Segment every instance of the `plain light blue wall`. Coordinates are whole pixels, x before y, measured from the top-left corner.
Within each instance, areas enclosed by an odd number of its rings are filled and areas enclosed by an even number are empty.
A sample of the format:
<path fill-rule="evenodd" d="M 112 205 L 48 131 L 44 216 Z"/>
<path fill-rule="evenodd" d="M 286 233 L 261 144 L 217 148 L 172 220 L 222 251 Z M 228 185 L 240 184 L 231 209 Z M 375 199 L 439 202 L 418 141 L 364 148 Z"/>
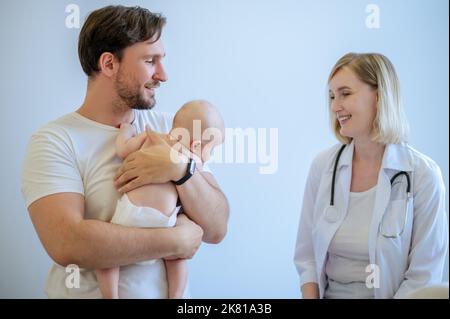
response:
<path fill-rule="evenodd" d="M 113 4 L 140 5 L 165 15 L 169 20 L 163 36 L 167 52 L 166 65 L 170 80 L 158 90 L 158 110 L 174 111 L 184 102 L 193 98 L 207 98 L 220 108 L 228 128 L 279 128 L 278 171 L 272 175 L 259 175 L 257 164 L 214 164 L 213 169 L 229 200 L 231 208 L 228 236 L 219 246 L 203 245 L 190 264 L 191 289 L 194 297 L 213 298 L 294 298 L 299 296 L 297 275 L 292 261 L 304 185 L 309 166 L 315 154 L 335 142 L 328 127 L 325 93 L 328 73 L 336 60 L 348 51 L 372 51 L 384 53 L 392 60 L 399 74 L 405 106 L 412 129 L 411 142 L 417 149 L 433 158 L 441 167 L 447 189 L 449 182 L 448 121 L 449 95 L 448 4 L 446 0 L 382 1 L 332 0 L 308 1 L 173 0 L 169 1 L 114 1 Z M 1 175 L 0 254 L 0 298 L 44 297 L 43 288 L 50 262 L 38 239 L 29 219 L 20 191 L 20 171 L 27 142 L 33 131 L 49 121 L 74 110 L 82 103 L 87 83 L 77 59 L 77 41 L 79 30 L 65 28 L 66 5 L 73 3 L 80 6 L 82 21 L 90 11 L 111 3 L 104 1 L 21 1 L 2 1 L 0 5 L 0 64 L 1 146 L 4 151 L 0 159 Z M 371 2 L 380 7 L 380 29 L 366 29 L 366 6 Z"/>

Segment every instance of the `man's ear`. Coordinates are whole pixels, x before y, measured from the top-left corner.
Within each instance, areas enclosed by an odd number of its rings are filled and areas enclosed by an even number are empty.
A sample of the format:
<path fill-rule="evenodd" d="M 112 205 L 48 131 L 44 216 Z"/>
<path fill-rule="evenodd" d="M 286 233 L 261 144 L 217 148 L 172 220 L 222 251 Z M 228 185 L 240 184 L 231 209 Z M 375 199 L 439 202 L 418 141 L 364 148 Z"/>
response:
<path fill-rule="evenodd" d="M 104 52 L 100 57 L 98 62 L 98 66 L 101 73 L 108 77 L 112 77 L 116 72 L 117 74 L 118 67 L 118 63 L 117 59 L 112 53 L 108 52 Z"/>

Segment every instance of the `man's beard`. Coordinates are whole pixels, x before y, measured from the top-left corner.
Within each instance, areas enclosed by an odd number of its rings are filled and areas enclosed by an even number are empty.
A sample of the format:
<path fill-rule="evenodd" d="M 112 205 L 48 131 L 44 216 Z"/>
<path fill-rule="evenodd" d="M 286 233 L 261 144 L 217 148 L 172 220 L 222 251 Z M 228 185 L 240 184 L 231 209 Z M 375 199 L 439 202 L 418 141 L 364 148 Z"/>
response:
<path fill-rule="evenodd" d="M 125 76 L 119 75 L 115 84 L 117 93 L 122 102 L 129 108 L 139 110 L 150 110 L 155 106 L 156 102 L 154 96 L 147 98 L 143 95 L 146 93 L 141 91 L 139 84 L 129 85 L 125 80 Z M 159 86 L 158 83 L 154 83 L 151 87 L 155 87 Z"/>

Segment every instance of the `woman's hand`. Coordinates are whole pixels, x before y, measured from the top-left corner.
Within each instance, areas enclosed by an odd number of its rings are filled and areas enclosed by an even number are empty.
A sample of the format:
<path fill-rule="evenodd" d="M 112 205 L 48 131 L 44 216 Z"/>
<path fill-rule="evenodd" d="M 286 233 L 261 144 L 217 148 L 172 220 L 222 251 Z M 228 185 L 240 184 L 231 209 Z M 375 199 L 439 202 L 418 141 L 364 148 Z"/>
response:
<path fill-rule="evenodd" d="M 318 299 L 320 298 L 319 293 L 319 288 L 317 283 L 313 282 L 307 282 L 309 283 L 305 283 L 301 288 L 303 299 Z"/>

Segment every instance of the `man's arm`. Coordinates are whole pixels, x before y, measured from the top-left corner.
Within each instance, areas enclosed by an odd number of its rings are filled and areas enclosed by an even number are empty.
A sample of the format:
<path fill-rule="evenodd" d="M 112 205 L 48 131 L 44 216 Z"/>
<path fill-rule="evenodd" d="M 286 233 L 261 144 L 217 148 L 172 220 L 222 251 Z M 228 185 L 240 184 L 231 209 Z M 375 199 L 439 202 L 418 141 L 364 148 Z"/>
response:
<path fill-rule="evenodd" d="M 29 210 L 32 221 L 40 239 L 49 256 L 57 263 L 63 266 L 70 264 L 76 264 L 80 267 L 89 269 L 108 268 L 135 263 L 144 260 L 164 258 L 191 258 L 200 244 L 203 233 L 201 228 L 182 215 L 178 218 L 176 228 L 149 229 L 126 227 L 92 219 L 84 219 L 84 197 L 77 193 L 60 193 L 41 198 L 30 205 Z"/>
<path fill-rule="evenodd" d="M 194 174 L 190 179 L 180 186 L 176 186 L 180 199 L 182 203 L 184 212 L 196 223 L 201 226 L 204 231 L 203 241 L 210 243 L 219 243 L 226 236 L 229 210 L 227 199 L 219 187 L 216 181 L 211 173 L 196 170 Z"/>

